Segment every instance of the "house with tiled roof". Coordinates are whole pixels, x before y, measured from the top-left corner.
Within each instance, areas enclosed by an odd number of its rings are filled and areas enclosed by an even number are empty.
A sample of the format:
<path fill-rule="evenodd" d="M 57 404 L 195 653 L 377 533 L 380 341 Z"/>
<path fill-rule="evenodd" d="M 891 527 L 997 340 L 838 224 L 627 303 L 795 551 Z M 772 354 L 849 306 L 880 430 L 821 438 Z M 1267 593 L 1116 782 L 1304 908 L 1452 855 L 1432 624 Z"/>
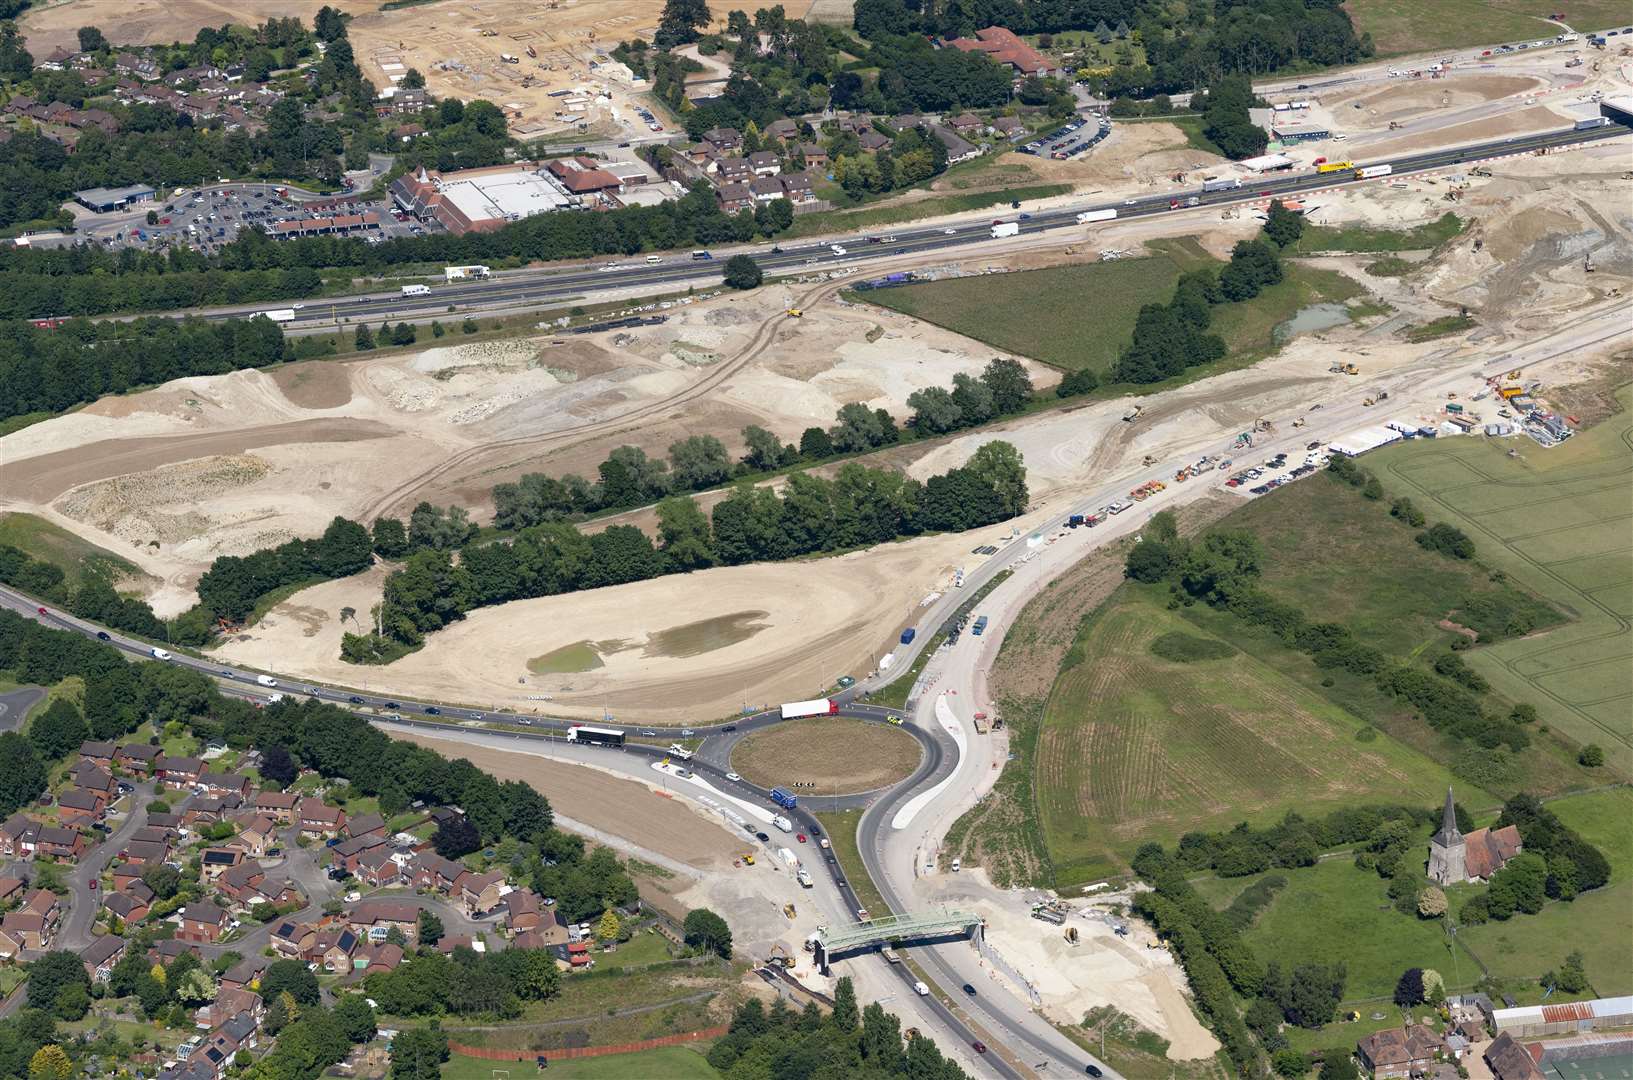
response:
<path fill-rule="evenodd" d="M 158 758 L 162 752 L 159 747 L 144 743 L 131 743 L 120 746 L 114 754 L 114 763 L 131 772 L 145 775 L 151 772 Z"/>
<path fill-rule="evenodd" d="M 221 773 L 210 771 L 203 771 L 199 776 L 198 782 L 209 795 L 219 797 L 230 795 L 236 795 L 242 800 L 247 798 L 252 788 L 251 782 L 247 776 L 236 773 Z"/>
<path fill-rule="evenodd" d="M 195 784 L 204 768 L 203 760 L 195 757 L 161 755 L 156 759 L 155 766 L 156 775 L 165 786 L 175 789 L 190 787 Z"/>
<path fill-rule="evenodd" d="M 468 873 L 459 880 L 458 901 L 463 912 L 469 917 L 475 917 L 495 910 L 501 903 L 506 880 L 504 872 L 496 871 L 485 874 Z"/>
<path fill-rule="evenodd" d="M 300 797 L 292 793 L 284 792 L 262 791 L 253 796 L 252 805 L 257 812 L 271 815 L 280 823 L 286 825 L 293 824 L 296 810 Z"/>
<path fill-rule="evenodd" d="M 347 925 L 356 932 L 372 941 L 382 941 L 393 927 L 412 937 L 416 930 L 421 905 L 411 900 L 371 899 L 356 903 L 342 916 Z"/>
<path fill-rule="evenodd" d="M 87 740 L 82 743 L 79 749 L 79 761 L 106 769 L 111 768 L 114 762 L 117 751 L 116 744 L 110 741 Z M 30 106 L 34 103 L 25 96 L 19 95 L 13 98 L 9 108 L 14 107 L 20 102 L 27 102 Z"/>
<path fill-rule="evenodd" d="M 412 865 L 412 884 L 417 888 L 426 888 L 445 893 L 452 893 L 458 886 L 460 881 L 468 872 L 463 865 L 444 858 L 432 851 L 424 851 L 416 856 Z"/>
<path fill-rule="evenodd" d="M 1526 1045 L 1522 1044 L 1506 1031 L 1497 1036 L 1481 1055 L 1494 1080 L 1546 1080 L 1546 1076 Z"/>
<path fill-rule="evenodd" d="M 40 825 L 35 843 L 35 853 L 65 860 L 78 860 L 89 847 L 83 834 L 73 829 L 46 825 Z"/>
<path fill-rule="evenodd" d="M 1048 75 L 1052 69 L 1050 61 L 1027 44 L 1011 31 L 1002 27 L 993 26 L 977 31 L 974 38 L 956 38 L 945 43 L 949 46 L 967 52 L 978 52 L 986 54 L 996 62 L 1008 65 L 1019 75 Z"/>
<path fill-rule="evenodd" d="M 345 824 L 346 816 L 343 809 L 329 806 L 318 799 L 309 797 L 301 799 L 297 810 L 301 834 L 308 836 L 319 836 L 330 838 L 337 836 Z"/>
<path fill-rule="evenodd" d="M 227 931 L 229 920 L 228 913 L 211 899 L 188 904 L 181 912 L 181 925 L 176 934 L 176 939 L 186 942 L 215 942 Z"/>
<path fill-rule="evenodd" d="M 347 837 L 352 838 L 374 835 L 384 838 L 386 827 L 386 822 L 382 815 L 375 813 L 357 815 L 347 820 L 343 831 Z"/>
<path fill-rule="evenodd" d="M 247 1014 L 240 1014 L 223 1024 L 212 1032 L 205 1042 L 188 1060 L 189 1066 L 202 1064 L 214 1070 L 217 1077 L 225 1075 L 238 1051 L 252 1049 L 258 1043 L 258 1029 L 254 1018 Z"/>
<path fill-rule="evenodd" d="M 103 906 L 128 925 L 138 923 L 150 912 L 151 901 L 141 899 L 130 890 L 116 892 L 111 890 L 103 896 Z"/>
<path fill-rule="evenodd" d="M 74 786 L 99 793 L 104 799 L 112 799 L 117 792 L 117 782 L 108 770 L 99 765 L 86 761 L 81 761 L 70 770 L 69 777 Z"/>
<path fill-rule="evenodd" d="M 57 798 L 58 816 L 63 825 L 73 827 L 86 826 L 102 820 L 105 800 L 99 793 L 88 789 L 74 787 L 63 791 Z"/>
<path fill-rule="evenodd" d="M 80 952 L 80 957 L 92 982 L 105 982 L 113 968 L 124 955 L 127 943 L 124 938 L 110 934 L 96 938 L 90 945 Z"/>
<path fill-rule="evenodd" d="M 1444 1042 L 1434 1030 L 1426 1026 L 1413 1024 L 1406 1027 L 1375 1032 L 1361 1039 L 1357 1045 L 1357 1054 L 1363 1065 L 1374 1078 L 1406 1078 L 1421 1073 L 1444 1053 Z"/>

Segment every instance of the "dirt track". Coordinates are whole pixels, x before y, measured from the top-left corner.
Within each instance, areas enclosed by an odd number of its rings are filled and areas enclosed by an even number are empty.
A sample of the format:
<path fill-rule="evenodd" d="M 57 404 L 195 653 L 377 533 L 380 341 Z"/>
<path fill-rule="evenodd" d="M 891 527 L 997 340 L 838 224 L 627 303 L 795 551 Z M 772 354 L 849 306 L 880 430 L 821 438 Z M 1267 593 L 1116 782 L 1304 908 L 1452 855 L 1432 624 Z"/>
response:
<path fill-rule="evenodd" d="M 183 461 L 277 445 L 351 442 L 390 437 L 398 433 L 387 425 L 369 420 L 319 418 L 247 429 L 201 433 L 195 435 L 107 440 L 30 458 L 7 467 L 0 475 L 0 498 L 45 504 L 76 486 L 116 476 L 146 471 Z"/>

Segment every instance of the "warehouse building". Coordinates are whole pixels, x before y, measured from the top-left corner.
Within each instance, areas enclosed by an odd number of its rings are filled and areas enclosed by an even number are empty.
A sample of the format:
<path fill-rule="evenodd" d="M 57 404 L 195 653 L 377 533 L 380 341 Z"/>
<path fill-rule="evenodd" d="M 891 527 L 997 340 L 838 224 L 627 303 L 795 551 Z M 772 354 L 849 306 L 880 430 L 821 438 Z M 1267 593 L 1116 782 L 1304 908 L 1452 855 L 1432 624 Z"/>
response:
<path fill-rule="evenodd" d="M 155 188 L 143 185 L 132 185 L 118 188 L 98 187 L 77 191 L 73 194 L 77 202 L 94 212 L 105 213 L 121 210 L 133 205 L 154 201 L 156 194 Z"/>
<path fill-rule="evenodd" d="M 1492 1026 L 1500 1033 L 1510 1033 L 1516 1038 L 1531 1038 L 1539 1036 L 1600 1031 L 1633 1027 L 1633 995 L 1559 1004 L 1499 1009 L 1492 1011 Z"/>
<path fill-rule="evenodd" d="M 580 200 L 558 178 L 532 164 L 520 164 L 444 173 L 423 169 L 400 177 L 389 188 L 394 203 L 404 211 L 422 219 L 436 219 L 453 235 L 492 231 L 535 214 L 576 207 Z"/>

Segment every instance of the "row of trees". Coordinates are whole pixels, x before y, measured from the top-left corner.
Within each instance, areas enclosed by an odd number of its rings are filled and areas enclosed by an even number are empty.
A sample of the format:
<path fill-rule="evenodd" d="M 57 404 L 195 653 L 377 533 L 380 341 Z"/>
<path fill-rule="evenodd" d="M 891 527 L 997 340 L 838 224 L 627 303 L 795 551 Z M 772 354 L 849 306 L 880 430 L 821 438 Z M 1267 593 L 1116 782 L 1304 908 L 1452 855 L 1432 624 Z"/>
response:
<path fill-rule="evenodd" d="M 149 637 L 162 636 L 165 627 L 147 603 L 137 598 L 121 596 L 104 573 L 89 568 L 77 586 L 70 582 L 63 570 L 55 564 L 40 560 L 13 546 L 0 544 L 0 582 L 23 591 L 36 598 L 63 607 L 76 616 L 129 633 Z"/>
<path fill-rule="evenodd" d="M 894 472 L 846 462 L 832 481 L 803 472 L 791 474 L 782 493 L 750 485 L 739 486 L 706 516 L 692 499 L 675 495 L 658 504 L 658 545 L 635 526 L 615 525 L 589 536 L 560 521 L 522 529 L 512 541 L 466 545 L 455 559 L 449 550 L 420 550 L 386 580 L 379 620 L 386 638 L 410 646 L 478 606 L 620 584 L 708 567 L 787 558 L 878 543 L 923 532 L 960 531 L 1011 518 L 1025 509 L 1028 498 L 1024 464 L 1012 444 L 996 441 L 982 446 L 964 466 L 919 482 Z M 352 662 L 375 662 L 392 655 L 375 635 L 346 634 L 342 656 Z"/>
<path fill-rule="evenodd" d="M 1279 256 L 1282 247 L 1296 242 L 1302 230 L 1302 218 L 1273 200 L 1262 237 L 1237 243 L 1226 266 L 1201 268 L 1182 275 L 1168 304 L 1148 304 L 1141 308 L 1131 340 L 1108 372 L 1113 381 L 1140 384 L 1152 383 L 1181 374 L 1187 369 L 1223 358 L 1227 350 L 1223 338 L 1207 332 L 1215 305 L 1243 302 L 1254 298 L 1266 287 L 1279 283 L 1285 275 Z"/>
<path fill-rule="evenodd" d="M 595 483 L 573 473 L 556 478 L 532 473 L 492 488 L 496 527 L 518 529 L 607 510 L 647 505 L 671 494 L 710 489 L 735 479 L 763 474 L 803 462 L 813 464 L 842 455 L 862 453 L 897 443 L 903 437 L 889 411 L 852 403 L 839 408 L 833 427 L 807 427 L 797 445 L 781 443 L 775 434 L 755 424 L 742 429 L 745 453 L 734 463 L 721 440 L 711 435 L 690 436 L 669 445 L 667 459 L 650 457 L 637 446 L 619 446 L 600 464 Z M 914 392 L 906 401 L 915 412 L 908 425 L 916 435 L 934 436 L 1022 411 L 1033 398 L 1032 383 L 1021 363 L 995 357 L 979 376 L 958 374 L 951 389 L 934 387 Z M 407 552 L 382 550 L 377 541 L 376 549 L 391 557 Z"/>
<path fill-rule="evenodd" d="M 511 948 L 482 954 L 460 945 L 449 956 L 441 953 L 432 945 L 420 947 L 410 961 L 393 970 L 371 974 L 363 981 L 367 995 L 384 1011 L 395 1016 L 453 1016 L 513 1019 L 519 1016 L 527 1002 L 550 1000 L 560 992 L 561 980 L 554 956 L 546 950 Z"/>
<path fill-rule="evenodd" d="M 37 328 L 24 321 L 0 321 L 0 419 L 36 413 L 57 412 L 101 397 L 186 376 L 223 374 L 236 370 L 265 366 L 293 356 L 280 329 L 267 318 L 235 319 L 213 322 L 197 319 L 146 318 L 127 322 L 75 319 L 54 330 Z M 51 288 L 110 288 L 109 278 L 89 277 L 51 280 Z M 8 278 L 8 295 L 21 283 Z"/>

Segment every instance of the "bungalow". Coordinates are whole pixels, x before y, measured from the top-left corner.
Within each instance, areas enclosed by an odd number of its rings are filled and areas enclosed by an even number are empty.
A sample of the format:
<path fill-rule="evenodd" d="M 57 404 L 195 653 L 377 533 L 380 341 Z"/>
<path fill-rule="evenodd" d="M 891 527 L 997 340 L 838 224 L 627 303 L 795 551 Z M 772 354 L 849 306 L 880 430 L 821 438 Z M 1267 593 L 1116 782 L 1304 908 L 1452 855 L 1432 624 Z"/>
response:
<path fill-rule="evenodd" d="M 382 941 L 394 926 L 408 936 L 416 931 L 421 905 L 409 900 L 370 899 L 355 904 L 344 917 L 346 923 L 351 929 L 373 941 Z"/>
<path fill-rule="evenodd" d="M 781 163 L 778 155 L 769 151 L 761 150 L 748 155 L 748 163 L 755 176 L 773 176 L 781 172 Z"/>
<path fill-rule="evenodd" d="M 37 100 L 26 94 L 16 94 L 5 104 L 5 111 L 17 114 L 25 114 L 38 104 Z"/>
<path fill-rule="evenodd" d="M 155 765 L 157 777 L 165 786 L 176 789 L 190 787 L 196 783 L 204 767 L 202 759 L 191 757 L 173 757 L 161 754 L 156 760 Z"/>
<path fill-rule="evenodd" d="M 754 195 L 746 184 L 738 183 L 731 183 L 723 186 L 718 190 L 717 194 L 722 210 L 729 214 L 752 208 L 755 203 Z"/>
<path fill-rule="evenodd" d="M 1024 124 L 1018 117 L 1010 116 L 1001 116 L 993 119 L 990 126 L 993 131 L 1006 137 L 1010 137 L 1024 130 Z"/>
<path fill-rule="evenodd" d="M 328 806 L 318 799 L 309 797 L 301 799 L 297 810 L 301 834 L 309 836 L 321 836 L 329 838 L 337 836 L 345 824 L 346 818 L 345 812 L 341 808 Z"/>
<path fill-rule="evenodd" d="M 1379 1031 L 1365 1037 L 1357 1043 L 1357 1053 L 1363 1065 L 1374 1078 L 1405 1078 L 1424 1072 L 1435 1060 L 1444 1047 L 1443 1041 L 1432 1029 L 1422 1025 L 1410 1025 L 1405 1028 Z"/>
<path fill-rule="evenodd" d="M 449 956 L 457 949 L 461 947 L 475 951 L 475 940 L 470 934 L 448 934 L 439 939 L 436 945 L 437 950 L 445 956 Z"/>
<path fill-rule="evenodd" d="M 110 741 L 99 741 L 87 740 L 82 743 L 79 752 L 79 761 L 107 769 L 111 768 L 114 763 L 117 752 L 116 745 Z M 12 99 L 8 109 L 15 109 L 19 102 L 27 102 L 32 105 L 32 101 L 25 96 L 21 95 Z"/>
<path fill-rule="evenodd" d="M 957 134 L 945 128 L 936 127 L 931 130 L 947 149 L 947 158 L 949 165 L 971 160 L 980 155 L 980 150 Z"/>
<path fill-rule="evenodd" d="M 174 935 L 180 941 L 215 942 L 222 936 L 228 927 L 228 914 L 212 900 L 189 903 L 181 912 L 181 926 Z"/>
<path fill-rule="evenodd" d="M 84 835 L 73 829 L 51 826 L 41 825 L 39 829 L 35 849 L 36 856 L 41 854 L 61 859 L 76 860 L 84 854 L 88 847 Z"/>
<path fill-rule="evenodd" d="M 217 847 L 203 849 L 200 856 L 201 864 L 201 875 L 206 882 L 214 882 L 223 877 L 226 872 L 239 866 L 244 860 L 244 852 L 237 849 Z"/>
<path fill-rule="evenodd" d="M 80 955 L 88 975 L 93 982 L 105 982 L 114 967 L 125 953 L 127 943 L 124 938 L 110 934 L 95 939 L 91 945 L 81 951 Z"/>
<path fill-rule="evenodd" d="M 300 797 L 292 793 L 263 791 L 255 795 L 252 804 L 257 813 L 267 814 L 276 819 L 278 823 L 285 825 L 293 824 Z"/>
<path fill-rule="evenodd" d="M 238 773 L 221 773 L 206 771 L 200 774 L 198 782 L 210 796 L 219 797 L 235 795 L 242 800 L 246 798 L 253 787 L 248 777 Z"/>
<path fill-rule="evenodd" d="M 64 825 L 71 826 L 88 825 L 102 820 L 104 801 L 97 793 L 88 789 L 74 787 L 62 792 L 57 801 L 59 819 Z"/>
<path fill-rule="evenodd" d="M 893 142 L 890 138 L 870 128 L 857 134 L 858 142 L 861 148 L 866 151 L 875 152 L 889 148 Z"/>
<path fill-rule="evenodd" d="M 350 818 L 345 824 L 344 832 L 350 838 L 355 838 L 374 835 L 384 838 L 386 829 L 385 819 L 378 813 L 358 815 L 354 818 Z"/>
<path fill-rule="evenodd" d="M 916 114 L 901 114 L 887 120 L 888 127 L 899 132 L 911 130 L 928 123 L 927 117 Z"/>
<path fill-rule="evenodd" d="M 309 952 L 316 940 L 317 928 L 313 925 L 292 920 L 288 920 L 275 924 L 270 936 L 270 943 L 275 951 L 281 956 L 288 959 L 298 959 L 303 957 Z"/>
<path fill-rule="evenodd" d="M 464 913 L 470 918 L 493 911 L 501 903 L 505 884 L 505 874 L 499 870 L 485 874 L 467 873 L 460 881 L 459 902 Z"/>
<path fill-rule="evenodd" d="M 133 890 L 117 892 L 110 891 L 103 898 L 103 906 L 128 925 L 139 923 L 150 912 L 150 900 L 141 899 Z"/>
<path fill-rule="evenodd" d="M 162 752 L 158 747 L 142 743 L 133 743 L 120 746 L 114 756 L 114 763 L 130 772 L 146 775 L 152 771 L 157 760 Z"/>

